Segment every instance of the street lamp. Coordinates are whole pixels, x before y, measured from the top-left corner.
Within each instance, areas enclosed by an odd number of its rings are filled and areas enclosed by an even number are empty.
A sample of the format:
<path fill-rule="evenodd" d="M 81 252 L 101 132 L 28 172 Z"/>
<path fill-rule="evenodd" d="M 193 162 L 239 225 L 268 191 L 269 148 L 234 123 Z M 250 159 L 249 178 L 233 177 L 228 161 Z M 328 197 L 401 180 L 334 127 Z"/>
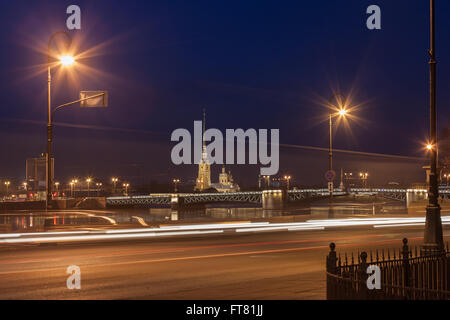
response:
<path fill-rule="evenodd" d="M 128 196 L 128 187 L 131 185 L 128 183 L 124 183 L 123 186 L 125 189 L 125 195 Z"/>
<path fill-rule="evenodd" d="M 88 198 L 90 195 L 90 182 L 93 180 L 90 178 L 88 178 L 86 179 L 88 192 Z"/>
<path fill-rule="evenodd" d="M 51 155 L 52 133 L 52 126 L 51 97 L 51 55 L 50 53 L 51 49 L 51 45 L 55 37 L 59 35 L 64 35 L 66 39 L 67 43 L 67 48 L 71 47 L 72 40 L 68 33 L 64 31 L 58 31 L 51 36 L 48 43 L 47 52 L 47 57 L 48 89 L 48 113 L 47 136 L 47 158 L 46 165 L 47 177 L 46 190 L 47 188 L 46 206 L 47 210 L 50 206 L 50 204 L 52 197 L 52 172 Z M 73 65 L 74 58 L 67 55 L 63 55 L 65 56 L 60 57 L 60 63 L 65 66 Z"/>
<path fill-rule="evenodd" d="M 437 62 L 435 56 L 435 0 L 430 0 L 430 48 L 429 52 L 430 58 L 429 62 L 430 72 L 430 79 L 429 83 L 430 95 L 430 146 L 429 150 L 430 156 L 429 192 L 429 202 L 426 208 L 426 221 L 425 225 L 423 250 L 427 253 L 442 253 L 444 249 L 441 215 L 441 209 L 438 200 L 439 195 L 438 188 L 437 163 L 437 148 L 432 146 L 437 146 L 437 127 L 436 104 L 436 66 Z"/>
<path fill-rule="evenodd" d="M 58 182 L 53 183 L 55 184 L 57 196 L 59 196 L 59 184 L 61 183 Z"/>
<path fill-rule="evenodd" d="M 70 184 L 71 186 L 71 194 L 73 198 L 74 195 L 74 191 L 75 187 L 78 182 L 78 180 L 77 179 L 73 179 Z"/>
<path fill-rule="evenodd" d="M 97 189 L 97 197 L 99 197 L 99 189 L 102 185 L 102 183 L 96 183 Z"/>
<path fill-rule="evenodd" d="M 116 191 L 116 183 L 118 182 L 118 178 L 114 177 L 112 178 L 113 186 L 113 195 Z"/>
<path fill-rule="evenodd" d="M 53 39 L 58 35 L 65 35 L 67 42 L 67 48 L 71 46 L 72 41 L 71 37 L 64 31 L 58 31 L 51 36 L 48 43 L 47 58 L 48 80 L 48 113 L 47 136 L 47 159 L 46 163 L 47 179 L 46 189 L 47 193 L 46 202 L 46 208 L 49 209 L 52 197 L 52 175 L 51 152 L 51 146 L 53 138 L 53 122 L 55 113 L 62 108 L 79 103 L 83 107 L 99 107 L 97 106 L 106 107 L 107 105 L 107 91 L 80 91 L 80 99 L 72 102 L 66 103 L 57 107 L 52 112 L 51 107 L 51 59 L 50 50 Z M 75 58 L 69 55 L 64 55 L 59 58 L 59 63 L 63 66 L 70 66 L 75 62 Z M 102 97 L 101 102 L 98 98 Z"/>
<path fill-rule="evenodd" d="M 287 190 L 289 190 L 290 186 L 290 182 L 291 176 L 289 175 L 285 175 L 284 178 L 286 181 L 287 186 Z"/>
<path fill-rule="evenodd" d="M 345 109 L 345 104 L 343 107 L 341 102 L 345 102 L 345 97 L 339 93 L 335 93 L 330 99 L 330 110 L 336 109 L 333 104 L 334 99 L 338 102 L 338 112 L 333 114 L 331 111 L 329 114 L 329 172 L 332 173 L 333 171 L 333 162 L 332 141 L 332 125 L 333 127 L 332 118 L 335 116 L 344 117 L 348 114 L 348 110 Z M 333 188 L 334 190 L 333 183 L 334 177 L 328 181 L 331 185 L 331 189 L 329 186 L 329 195 L 330 211 L 331 209 L 331 205 L 333 201 Z"/>
<path fill-rule="evenodd" d="M 6 187 L 6 193 L 8 196 L 9 192 L 9 189 L 10 181 L 5 181 L 4 183 Z"/>
<path fill-rule="evenodd" d="M 360 174 L 359 174 L 362 180 L 363 187 L 366 188 L 367 186 L 367 181 L 369 174 L 368 172 L 360 172 Z"/>
<path fill-rule="evenodd" d="M 174 192 L 176 193 L 178 192 L 177 188 L 178 186 L 179 181 L 180 183 L 180 179 L 173 179 L 174 187 Z"/>
<path fill-rule="evenodd" d="M 450 177 L 450 174 L 444 174 L 444 178 L 446 178 L 446 184 L 448 187 L 448 181 Z"/>
<path fill-rule="evenodd" d="M 266 181 L 266 187 L 269 188 L 270 186 L 270 176 L 269 175 L 265 175 L 264 178 Z"/>

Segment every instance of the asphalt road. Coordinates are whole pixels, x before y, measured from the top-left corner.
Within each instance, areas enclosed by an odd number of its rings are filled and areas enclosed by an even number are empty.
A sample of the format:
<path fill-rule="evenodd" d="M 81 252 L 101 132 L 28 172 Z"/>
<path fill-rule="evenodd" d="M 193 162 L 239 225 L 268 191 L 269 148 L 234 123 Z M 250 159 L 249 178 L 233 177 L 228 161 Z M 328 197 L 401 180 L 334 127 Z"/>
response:
<path fill-rule="evenodd" d="M 370 227 L 350 227 L 343 230 L 314 230 L 265 232 L 248 234 L 227 233 L 218 235 L 196 236 L 183 236 L 171 238 L 103 241 L 78 243 L 0 245 L 0 299 L 232 299 L 325 299 L 325 259 L 330 241 L 336 243 L 338 252 L 356 252 L 366 249 L 385 248 L 401 248 L 401 238 L 406 236 L 413 245 L 422 243 L 423 227 L 412 227 L 375 229 Z M 69 276 L 65 271 L 69 265 L 78 265 L 81 270 L 81 289 L 67 290 L 66 281 Z M 450 230 L 447 225 L 445 229 L 446 241 L 450 236 Z"/>

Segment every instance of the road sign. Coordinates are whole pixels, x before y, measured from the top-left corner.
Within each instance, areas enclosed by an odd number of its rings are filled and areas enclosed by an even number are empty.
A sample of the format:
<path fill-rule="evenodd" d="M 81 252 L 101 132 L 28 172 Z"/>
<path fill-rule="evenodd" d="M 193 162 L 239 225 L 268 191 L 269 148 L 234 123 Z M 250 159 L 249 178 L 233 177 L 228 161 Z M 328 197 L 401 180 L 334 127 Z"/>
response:
<path fill-rule="evenodd" d="M 325 173 L 325 177 L 327 180 L 328 181 L 333 181 L 335 179 L 336 175 L 335 171 L 334 170 L 330 170 Z"/>
<path fill-rule="evenodd" d="M 80 107 L 107 107 L 108 103 L 108 91 L 81 91 L 80 94 L 80 100 L 82 99 L 86 99 L 80 102 Z M 90 98 L 88 97 L 92 97 L 94 98 L 87 99 L 85 98 Z"/>
<path fill-rule="evenodd" d="M 332 193 L 334 188 L 333 183 L 334 182 L 328 182 L 328 192 Z"/>

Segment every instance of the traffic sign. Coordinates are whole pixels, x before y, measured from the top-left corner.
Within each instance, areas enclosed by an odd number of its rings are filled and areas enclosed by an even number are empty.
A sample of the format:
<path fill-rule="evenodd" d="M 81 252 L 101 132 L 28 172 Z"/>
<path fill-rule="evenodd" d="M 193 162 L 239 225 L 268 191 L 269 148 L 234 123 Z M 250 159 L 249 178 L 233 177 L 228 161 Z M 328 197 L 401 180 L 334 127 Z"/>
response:
<path fill-rule="evenodd" d="M 80 107 L 107 107 L 108 105 L 108 91 L 81 91 L 80 94 L 80 103 Z"/>
<path fill-rule="evenodd" d="M 325 174 L 325 179 L 326 177 L 327 181 L 333 181 L 335 179 L 336 175 L 335 171 L 333 170 L 328 170 Z"/>

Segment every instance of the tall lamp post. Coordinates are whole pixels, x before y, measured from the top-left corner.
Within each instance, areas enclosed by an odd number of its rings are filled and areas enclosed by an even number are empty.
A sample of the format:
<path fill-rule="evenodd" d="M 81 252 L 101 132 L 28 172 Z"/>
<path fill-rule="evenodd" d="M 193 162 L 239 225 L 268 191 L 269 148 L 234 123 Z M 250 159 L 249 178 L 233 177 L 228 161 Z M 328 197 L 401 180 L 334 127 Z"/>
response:
<path fill-rule="evenodd" d="M 289 175 L 285 175 L 284 178 L 286 181 L 287 190 L 289 190 L 290 186 L 290 182 L 291 176 Z"/>
<path fill-rule="evenodd" d="M 333 172 L 333 162 L 332 141 L 332 128 L 333 124 L 332 120 L 333 116 L 337 115 L 338 116 L 345 117 L 348 112 L 341 104 L 340 102 L 345 102 L 345 99 L 343 95 L 339 93 L 333 95 L 330 99 L 330 109 L 334 108 L 333 102 L 334 100 L 338 100 L 338 98 L 342 98 L 342 100 L 338 102 L 338 112 L 333 114 L 331 111 L 329 114 L 329 172 Z M 331 205 L 333 201 L 333 188 L 331 188 L 330 191 L 330 196 L 329 200 L 330 206 L 330 211 L 331 209 Z M 330 181 L 331 185 L 334 182 Z"/>
<path fill-rule="evenodd" d="M 116 185 L 118 181 L 118 178 L 114 177 L 112 178 L 113 186 L 113 194 L 117 193 L 116 192 Z"/>
<path fill-rule="evenodd" d="M 46 203 L 46 207 L 49 209 L 52 198 L 52 187 L 53 183 L 52 170 L 51 146 L 52 142 L 52 126 L 51 98 L 51 45 L 53 41 L 56 36 L 61 35 L 65 36 L 67 43 L 67 48 L 71 47 L 72 40 L 68 33 L 64 31 L 58 31 L 53 34 L 50 38 L 48 43 L 47 52 L 47 62 L 48 84 L 48 113 L 47 136 L 47 157 L 46 161 L 47 181 L 46 186 L 47 192 Z M 74 60 L 69 56 L 64 56 L 61 60 L 62 65 L 68 65 L 72 64 Z"/>
<path fill-rule="evenodd" d="M 424 243 L 423 248 L 426 253 L 438 253 L 444 250 L 443 234 L 442 230 L 441 213 L 441 209 L 438 200 L 439 195 L 438 190 L 437 161 L 437 136 L 436 97 L 436 65 L 437 63 L 435 53 L 435 0 L 430 0 L 430 48 L 429 52 L 430 58 L 429 62 L 430 70 L 430 142 L 431 146 L 430 155 L 429 193 L 429 202 L 426 208 L 426 219 L 424 237 Z"/>
<path fill-rule="evenodd" d="M 88 192 L 88 198 L 90 195 L 90 184 L 92 180 L 91 178 L 87 178 L 86 180 Z"/>
<path fill-rule="evenodd" d="M 128 187 L 131 185 L 128 183 L 124 183 L 123 186 L 125 189 L 125 195 L 128 196 Z"/>
<path fill-rule="evenodd" d="M 5 181 L 4 183 L 6 187 L 6 193 L 8 197 L 9 194 L 9 189 L 10 181 Z"/>
<path fill-rule="evenodd" d="M 173 178 L 174 188 L 174 192 L 177 193 L 178 191 L 178 184 L 180 181 L 180 179 L 176 178 L 174 180 Z"/>

